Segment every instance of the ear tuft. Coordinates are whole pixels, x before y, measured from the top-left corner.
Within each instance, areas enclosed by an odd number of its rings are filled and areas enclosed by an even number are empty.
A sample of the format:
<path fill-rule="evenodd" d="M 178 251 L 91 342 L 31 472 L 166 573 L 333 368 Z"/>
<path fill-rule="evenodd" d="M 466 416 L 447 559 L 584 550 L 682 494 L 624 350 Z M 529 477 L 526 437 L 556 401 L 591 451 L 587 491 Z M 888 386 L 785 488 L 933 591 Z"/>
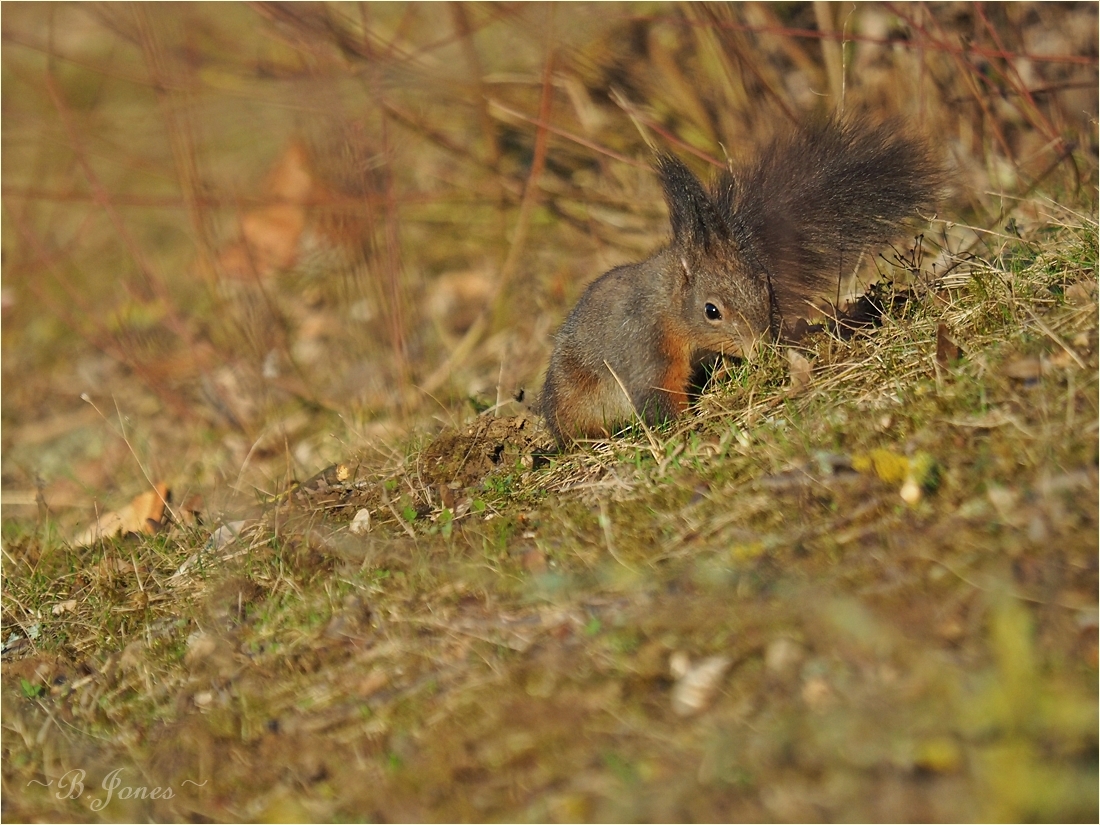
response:
<path fill-rule="evenodd" d="M 729 230 L 718 208 L 698 178 L 675 156 L 662 154 L 657 157 L 656 168 L 668 206 L 674 244 L 682 247 L 707 249 L 716 241 L 730 238 Z"/>

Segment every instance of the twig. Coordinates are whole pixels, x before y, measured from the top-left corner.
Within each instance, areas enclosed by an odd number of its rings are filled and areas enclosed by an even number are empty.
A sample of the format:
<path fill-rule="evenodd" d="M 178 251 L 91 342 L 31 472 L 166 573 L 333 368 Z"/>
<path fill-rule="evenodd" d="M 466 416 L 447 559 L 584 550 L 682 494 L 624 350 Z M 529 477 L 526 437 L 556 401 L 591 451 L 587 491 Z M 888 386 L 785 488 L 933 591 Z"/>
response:
<path fill-rule="evenodd" d="M 489 98 L 488 103 L 492 108 L 517 119 L 545 130 L 552 134 L 564 138 L 599 154 L 628 165 L 639 168 L 644 167 L 637 160 L 617 152 L 560 127 L 554 125 L 540 118 L 534 118 L 493 98 Z"/>
<path fill-rule="evenodd" d="M 634 406 L 630 395 L 621 379 L 605 359 L 604 364 L 616 382 L 623 393 L 628 403 L 634 411 L 636 417 L 646 435 L 650 445 L 652 455 L 655 461 L 660 461 L 660 445 L 641 415 Z"/>

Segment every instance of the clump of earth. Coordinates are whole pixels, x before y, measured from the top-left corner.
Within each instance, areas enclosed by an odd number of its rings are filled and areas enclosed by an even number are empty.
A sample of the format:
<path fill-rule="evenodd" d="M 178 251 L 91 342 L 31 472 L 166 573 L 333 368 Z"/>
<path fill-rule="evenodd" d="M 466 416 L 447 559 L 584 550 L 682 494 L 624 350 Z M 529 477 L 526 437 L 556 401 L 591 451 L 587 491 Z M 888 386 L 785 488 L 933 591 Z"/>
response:
<path fill-rule="evenodd" d="M 518 467 L 526 470 L 539 466 L 557 449 L 553 438 L 539 417 L 527 412 L 521 412 L 517 415 L 497 417 L 485 413 L 461 428 L 446 428 L 422 450 L 408 476 L 417 480 L 419 489 L 412 504 L 420 515 L 430 511 L 432 499 L 449 508 L 462 497 L 462 492 L 483 485 L 492 474 L 509 474 Z M 342 511 L 350 515 L 360 508 L 376 509 L 401 493 L 390 496 L 385 484 L 361 478 L 353 460 L 329 467 L 299 485 L 293 492 L 295 502 L 308 508 L 320 507 L 334 514 Z"/>

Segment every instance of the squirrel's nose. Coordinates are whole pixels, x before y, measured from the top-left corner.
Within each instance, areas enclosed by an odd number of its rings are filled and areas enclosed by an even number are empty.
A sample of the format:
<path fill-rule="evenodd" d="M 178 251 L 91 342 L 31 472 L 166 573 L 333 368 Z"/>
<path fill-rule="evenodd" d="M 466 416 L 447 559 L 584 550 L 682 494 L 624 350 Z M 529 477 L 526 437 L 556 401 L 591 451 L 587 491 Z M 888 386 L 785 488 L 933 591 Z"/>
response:
<path fill-rule="evenodd" d="M 761 340 L 763 336 L 754 333 L 747 328 L 740 331 L 741 345 L 740 347 L 741 351 L 738 355 L 744 360 L 750 363 L 755 360 L 759 350 Z"/>

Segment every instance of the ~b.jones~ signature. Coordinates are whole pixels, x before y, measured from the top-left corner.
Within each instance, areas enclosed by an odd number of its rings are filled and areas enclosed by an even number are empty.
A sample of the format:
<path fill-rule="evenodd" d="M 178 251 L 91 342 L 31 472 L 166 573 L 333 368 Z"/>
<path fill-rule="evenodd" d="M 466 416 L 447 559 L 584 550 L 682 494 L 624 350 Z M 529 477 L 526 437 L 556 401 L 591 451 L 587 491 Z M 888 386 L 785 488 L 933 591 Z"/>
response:
<path fill-rule="evenodd" d="M 90 802 L 90 807 L 94 812 L 102 811 L 115 797 L 122 800 L 139 799 L 172 799 L 176 795 L 171 786 L 160 786 L 132 785 L 124 783 L 122 775 L 124 769 L 118 768 L 106 774 L 101 783 L 101 788 L 107 793 L 105 798 L 97 797 Z M 84 782 L 87 773 L 82 769 L 73 769 L 62 775 L 57 781 L 57 789 L 55 793 L 56 799 L 78 799 L 82 797 L 86 789 Z M 49 787 L 53 785 L 53 779 L 46 782 L 31 779 L 28 785 L 33 784 Z M 208 780 L 199 783 L 188 779 L 183 781 L 184 785 L 204 786 Z"/>

